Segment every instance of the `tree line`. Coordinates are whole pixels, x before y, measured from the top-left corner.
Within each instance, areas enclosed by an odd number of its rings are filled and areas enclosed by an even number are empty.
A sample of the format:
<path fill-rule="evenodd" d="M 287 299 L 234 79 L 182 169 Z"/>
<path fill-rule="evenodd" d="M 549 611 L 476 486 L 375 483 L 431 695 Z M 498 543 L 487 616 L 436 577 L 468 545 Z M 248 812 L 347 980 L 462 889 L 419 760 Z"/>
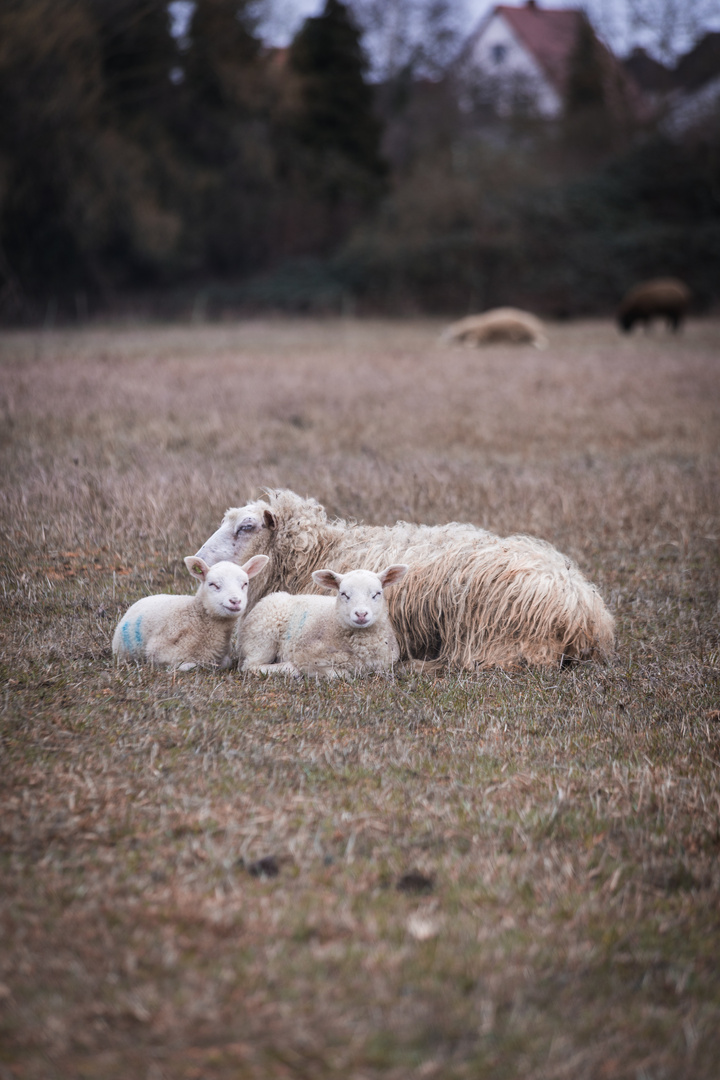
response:
<path fill-rule="evenodd" d="M 51 297 L 64 304 L 78 295 L 108 300 L 123 289 L 160 288 L 192 280 L 247 276 L 298 252 L 325 253 L 379 197 L 386 183 L 386 167 L 379 153 L 380 124 L 375 115 L 358 30 L 341 2 L 329 0 L 321 18 L 307 20 L 287 53 L 266 52 L 256 36 L 247 0 L 197 0 L 185 37 L 173 37 L 167 4 L 161 0 L 6 0 L 0 10 L 0 286 L 3 310 L 36 309 Z"/>
<path fill-rule="evenodd" d="M 607 308 L 627 281 L 649 272 L 680 273 L 709 301 L 720 264 L 720 140 L 711 135 L 674 142 L 615 123 L 587 58 L 588 40 L 580 40 L 564 123 L 551 132 L 528 120 L 506 128 L 502 139 L 479 140 L 446 65 L 455 43 L 444 4 L 427 4 L 426 48 L 396 42 L 381 78 L 370 83 L 359 15 L 368 33 L 382 32 L 385 5 L 358 0 L 355 11 L 339 0 L 328 0 L 320 14 L 305 21 L 286 50 L 265 49 L 257 30 L 258 5 L 247 0 L 196 0 L 185 33 L 173 34 L 166 0 L 5 0 L 0 12 L 0 316 L 12 320 L 83 316 L 133 294 L 201 300 L 208 312 L 265 305 L 302 310 L 459 310 L 520 301 L 558 314 Z"/>

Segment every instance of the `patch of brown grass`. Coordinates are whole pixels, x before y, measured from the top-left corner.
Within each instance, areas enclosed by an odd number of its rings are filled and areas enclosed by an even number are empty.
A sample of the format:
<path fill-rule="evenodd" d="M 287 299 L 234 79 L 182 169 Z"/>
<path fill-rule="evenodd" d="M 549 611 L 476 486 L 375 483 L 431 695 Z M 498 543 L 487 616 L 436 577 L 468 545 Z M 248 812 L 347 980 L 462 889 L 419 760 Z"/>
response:
<path fill-rule="evenodd" d="M 0 370 L 0 585 L 0 1077 L 206 1078 L 325 1077 L 713 1077 L 720 1048 L 720 778 L 718 564 L 720 323 L 692 322 L 682 336 L 621 337 L 602 321 L 553 327 L 548 352 L 500 347 L 476 351 L 439 349 L 432 323 L 256 321 L 212 327 L 124 327 L 2 335 Z M 618 617 L 618 651 L 611 665 L 429 678 L 410 671 L 334 686 L 269 682 L 227 673 L 173 673 L 112 666 L 108 644 L 118 614 L 147 591 L 189 591 L 183 560 L 214 530 L 225 507 L 245 500 L 259 485 L 288 486 L 319 498 L 332 512 L 373 522 L 470 520 L 499 532 L 532 531 L 575 557 Z M 272 856 L 278 874 L 251 871 Z M 408 879 L 432 883 L 420 890 L 396 887 Z"/>

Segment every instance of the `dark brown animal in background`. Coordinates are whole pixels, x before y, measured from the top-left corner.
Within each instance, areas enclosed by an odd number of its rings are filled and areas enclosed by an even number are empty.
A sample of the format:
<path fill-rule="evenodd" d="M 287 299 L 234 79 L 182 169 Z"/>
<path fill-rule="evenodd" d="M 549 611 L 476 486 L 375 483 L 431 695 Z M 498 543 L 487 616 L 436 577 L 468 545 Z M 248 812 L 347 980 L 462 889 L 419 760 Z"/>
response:
<path fill-rule="evenodd" d="M 618 309 L 617 315 L 618 323 L 623 331 L 630 332 L 636 322 L 643 321 L 647 330 L 651 321 L 657 317 L 667 319 L 668 324 L 674 331 L 678 330 L 685 315 L 691 299 L 691 292 L 683 282 L 674 278 L 657 278 L 640 284 L 631 289 L 624 297 Z"/>

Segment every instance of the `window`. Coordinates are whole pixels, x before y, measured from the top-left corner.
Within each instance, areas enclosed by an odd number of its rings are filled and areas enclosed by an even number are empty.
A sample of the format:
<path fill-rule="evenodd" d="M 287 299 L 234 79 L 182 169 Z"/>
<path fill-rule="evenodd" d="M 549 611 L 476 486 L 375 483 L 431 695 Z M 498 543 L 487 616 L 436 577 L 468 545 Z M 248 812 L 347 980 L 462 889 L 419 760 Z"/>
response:
<path fill-rule="evenodd" d="M 496 44 L 491 47 L 491 56 L 494 64 L 499 65 L 505 61 L 507 53 L 507 46 L 503 44 Z"/>

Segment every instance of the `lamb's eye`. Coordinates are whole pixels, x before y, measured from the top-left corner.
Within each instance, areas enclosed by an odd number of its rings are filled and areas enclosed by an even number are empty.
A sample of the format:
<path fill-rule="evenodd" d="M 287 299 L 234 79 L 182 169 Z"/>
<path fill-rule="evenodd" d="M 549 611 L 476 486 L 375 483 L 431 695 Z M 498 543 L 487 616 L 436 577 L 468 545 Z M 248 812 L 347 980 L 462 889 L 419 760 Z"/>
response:
<path fill-rule="evenodd" d="M 248 588 L 248 583 L 246 582 L 245 581 L 242 585 L 242 589 L 244 590 Z"/>
<path fill-rule="evenodd" d="M 217 590 L 221 589 L 220 588 L 220 584 L 219 584 L 215 582 L 208 582 L 209 586 Z"/>
<path fill-rule="evenodd" d="M 381 591 L 379 591 L 374 594 L 373 593 L 372 599 L 374 600 L 378 598 L 382 595 Z"/>
<path fill-rule="evenodd" d="M 340 595 L 342 598 L 348 601 L 350 600 L 350 595 L 345 592 L 341 592 Z"/>

